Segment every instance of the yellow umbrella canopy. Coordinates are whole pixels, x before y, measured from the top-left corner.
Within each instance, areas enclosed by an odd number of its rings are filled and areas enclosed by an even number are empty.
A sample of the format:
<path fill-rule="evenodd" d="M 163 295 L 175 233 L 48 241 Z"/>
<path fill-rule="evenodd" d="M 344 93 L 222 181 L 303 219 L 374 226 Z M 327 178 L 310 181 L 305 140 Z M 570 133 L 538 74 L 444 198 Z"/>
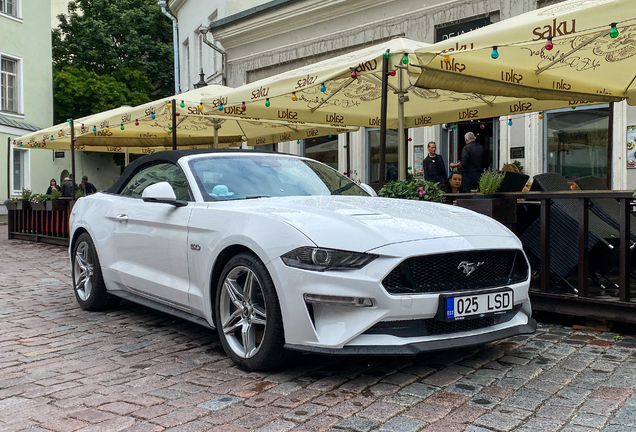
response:
<path fill-rule="evenodd" d="M 303 123 L 287 120 L 263 120 L 252 116 L 232 117 L 217 109 L 205 109 L 200 100 L 210 97 L 222 98 L 223 93 L 233 90 L 226 87 L 215 85 L 189 91 L 171 98 L 166 98 L 115 112 L 107 112 L 94 116 L 83 124 L 84 127 L 78 130 L 76 125 L 77 146 L 101 146 L 114 145 L 131 148 L 139 147 L 172 148 L 173 124 L 172 109 L 176 111 L 175 119 L 177 144 L 179 148 L 213 147 L 215 132 L 220 146 L 240 146 L 243 141 L 251 145 L 260 145 L 339 133 L 358 129 L 307 123 Z M 171 107 L 174 99 L 177 107 Z"/>
<path fill-rule="evenodd" d="M 415 51 L 421 68 L 410 68 L 413 83 L 419 87 L 505 96 L 594 102 L 614 102 L 626 98 L 630 105 L 636 105 L 636 8 L 633 0 L 570 0 L 526 13 Z"/>

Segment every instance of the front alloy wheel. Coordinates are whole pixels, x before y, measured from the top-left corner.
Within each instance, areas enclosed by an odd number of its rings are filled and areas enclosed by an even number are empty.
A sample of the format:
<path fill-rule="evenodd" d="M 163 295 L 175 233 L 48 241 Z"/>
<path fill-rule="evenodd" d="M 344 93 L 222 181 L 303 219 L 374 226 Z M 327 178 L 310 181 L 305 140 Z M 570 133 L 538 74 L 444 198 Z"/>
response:
<path fill-rule="evenodd" d="M 258 351 L 262 343 L 267 324 L 266 306 L 264 300 L 263 290 L 256 274 L 246 266 L 237 266 L 230 271 L 224 280 L 220 300 L 221 308 L 220 312 L 221 328 L 232 351 L 238 356 L 244 358 L 252 358 Z"/>
<path fill-rule="evenodd" d="M 276 290 L 268 271 L 258 257 L 251 253 L 240 253 L 230 259 L 225 266 L 218 283 L 215 300 L 215 319 L 221 343 L 228 356 L 240 367 L 250 371 L 271 369 L 280 366 L 288 357 L 288 352 L 284 348 L 284 335 L 282 318 Z"/>
<path fill-rule="evenodd" d="M 73 269 L 75 288 L 77 295 L 82 301 L 86 301 L 90 298 L 92 291 L 92 283 L 94 264 L 92 258 L 89 254 L 89 244 L 85 241 L 83 241 L 77 245 L 74 257 L 74 269 Z"/>

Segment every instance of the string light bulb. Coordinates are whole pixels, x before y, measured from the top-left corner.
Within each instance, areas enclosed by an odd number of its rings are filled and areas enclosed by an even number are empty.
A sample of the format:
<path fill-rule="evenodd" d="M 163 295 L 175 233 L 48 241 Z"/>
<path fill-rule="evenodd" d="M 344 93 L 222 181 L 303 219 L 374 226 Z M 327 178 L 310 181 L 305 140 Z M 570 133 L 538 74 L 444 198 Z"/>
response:
<path fill-rule="evenodd" d="M 297 101 L 298 98 L 297 97 L 295 92 L 293 92 L 291 98 L 292 101 Z"/>
<path fill-rule="evenodd" d="M 106 127 L 105 132 L 107 132 L 107 134 L 110 130 L 110 128 L 108 127 Z"/>
<path fill-rule="evenodd" d="M 300 145 L 300 140 L 297 140 L 297 144 Z"/>
<path fill-rule="evenodd" d="M 483 129 L 481 130 L 485 129 L 485 125 L 482 123 L 480 123 L 480 129 Z"/>
<path fill-rule="evenodd" d="M 576 106 L 572 106 L 571 109 L 574 110 L 576 109 Z"/>
<path fill-rule="evenodd" d="M 351 71 L 352 71 L 351 74 L 351 78 L 353 79 L 357 79 L 357 74 L 354 68 L 352 68 Z"/>
<path fill-rule="evenodd" d="M 96 132 L 97 129 L 96 126 L 93 126 L 93 132 Z"/>
<path fill-rule="evenodd" d="M 85 125 L 83 124 L 81 124 L 81 130 L 84 131 L 85 129 Z"/>
<path fill-rule="evenodd" d="M 224 109 L 223 103 L 221 102 L 218 108 L 219 111 L 223 111 Z"/>
<path fill-rule="evenodd" d="M 62 130 L 61 130 L 58 132 L 58 136 L 62 136 L 63 134 Z"/>
<path fill-rule="evenodd" d="M 405 53 L 403 54 L 402 63 L 406 65 L 407 64 L 409 63 L 409 58 L 407 53 Z"/>
<path fill-rule="evenodd" d="M 508 122 L 508 126 L 512 126 L 513 124 L 513 122 L 511 118 Z"/>
<path fill-rule="evenodd" d="M 388 49 L 383 55 L 384 60 L 385 59 L 389 59 L 390 56 L 389 51 Z"/>
<path fill-rule="evenodd" d="M 176 111 L 175 116 L 179 117 L 177 116 L 180 116 L 180 114 L 181 113 L 177 112 Z"/>
<path fill-rule="evenodd" d="M 198 106 L 198 109 L 201 113 L 203 110 L 203 105 L 201 102 Z"/>
<path fill-rule="evenodd" d="M 139 126 L 139 122 L 137 118 L 135 121 L 135 126 Z"/>
<path fill-rule="evenodd" d="M 124 130 L 124 127 L 123 122 L 120 126 L 120 129 L 123 130 Z"/>
<path fill-rule="evenodd" d="M 452 128 L 455 130 L 457 130 L 458 126 L 456 123 L 454 123 Z"/>
<path fill-rule="evenodd" d="M 271 105 L 269 98 L 266 98 L 265 106 L 268 107 Z"/>
<path fill-rule="evenodd" d="M 320 91 L 324 93 L 325 91 L 326 93 L 326 87 L 324 83 L 322 83 L 320 89 Z"/>
<path fill-rule="evenodd" d="M 329 137 L 327 138 L 332 139 L 332 135 L 331 134 L 327 136 Z"/>
<path fill-rule="evenodd" d="M 169 131 L 172 131 L 173 127 L 172 129 L 172 126 L 170 126 L 168 127 Z"/>
<path fill-rule="evenodd" d="M 552 36 L 548 36 L 546 41 L 545 48 L 547 50 L 552 50 L 553 48 L 553 44 L 552 40 L 553 38 Z"/>
<path fill-rule="evenodd" d="M 171 109 L 172 105 L 171 102 L 168 102 L 166 106 L 167 106 L 168 109 Z"/>
<path fill-rule="evenodd" d="M 617 28 L 616 27 L 617 23 L 610 23 L 611 29 L 609 33 L 609 34 L 611 38 L 616 38 L 619 36 L 619 32 Z"/>
<path fill-rule="evenodd" d="M 180 106 L 182 108 L 186 107 L 185 106 L 185 104 L 183 100 L 182 99 Z"/>
<path fill-rule="evenodd" d="M 246 111 L 246 103 L 243 101 L 241 105 L 241 109 L 242 111 Z"/>
<path fill-rule="evenodd" d="M 542 120 L 543 118 L 543 114 L 541 111 L 538 116 L 539 120 Z"/>
<path fill-rule="evenodd" d="M 451 59 L 449 55 L 445 55 L 443 61 L 448 64 L 449 62 L 450 64 Z"/>
<path fill-rule="evenodd" d="M 390 72 L 389 70 L 389 75 L 393 77 L 396 76 L 396 72 L 395 70 L 391 70 Z"/>
<path fill-rule="evenodd" d="M 155 113 L 152 113 L 151 115 L 151 119 L 153 119 L 154 120 L 156 116 L 155 117 Z"/>
<path fill-rule="evenodd" d="M 66 120 L 67 123 L 70 123 L 71 121 L 70 117 L 69 119 Z"/>
<path fill-rule="evenodd" d="M 53 141 L 54 140 L 54 136 L 51 135 L 50 140 Z"/>
<path fill-rule="evenodd" d="M 491 55 L 492 60 L 493 59 L 497 59 L 499 56 L 499 54 L 497 50 L 497 46 L 493 46 L 492 48 L 493 48 Z"/>

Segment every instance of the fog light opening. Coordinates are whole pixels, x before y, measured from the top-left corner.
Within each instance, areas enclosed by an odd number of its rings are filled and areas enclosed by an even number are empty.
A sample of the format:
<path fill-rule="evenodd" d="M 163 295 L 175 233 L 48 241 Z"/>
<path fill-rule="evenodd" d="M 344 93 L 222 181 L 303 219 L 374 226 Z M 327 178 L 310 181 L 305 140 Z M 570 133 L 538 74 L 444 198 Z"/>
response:
<path fill-rule="evenodd" d="M 319 304 L 333 306 L 365 307 L 373 307 L 373 300 L 369 298 L 358 297 L 338 296 L 311 294 L 304 294 L 304 301 L 310 304 Z"/>

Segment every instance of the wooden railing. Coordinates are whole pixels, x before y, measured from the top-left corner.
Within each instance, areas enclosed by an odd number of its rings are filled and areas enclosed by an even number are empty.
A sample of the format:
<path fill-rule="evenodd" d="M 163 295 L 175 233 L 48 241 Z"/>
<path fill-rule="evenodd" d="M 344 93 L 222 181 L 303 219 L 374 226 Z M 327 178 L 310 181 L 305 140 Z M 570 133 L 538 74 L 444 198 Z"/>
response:
<path fill-rule="evenodd" d="M 32 206 L 26 203 L 19 209 L 8 208 L 8 238 L 63 245 L 69 245 L 69 210 L 71 199 L 60 199 L 45 202 L 42 206 Z"/>

